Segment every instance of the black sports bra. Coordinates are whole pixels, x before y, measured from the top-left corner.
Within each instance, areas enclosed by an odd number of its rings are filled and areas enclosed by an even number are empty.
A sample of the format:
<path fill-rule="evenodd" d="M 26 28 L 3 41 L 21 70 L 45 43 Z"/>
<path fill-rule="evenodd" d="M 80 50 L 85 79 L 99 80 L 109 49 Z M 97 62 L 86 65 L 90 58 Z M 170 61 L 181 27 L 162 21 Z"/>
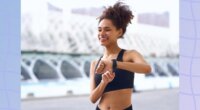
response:
<path fill-rule="evenodd" d="M 106 92 L 122 89 L 129 88 L 133 88 L 134 82 L 134 73 L 133 73 L 129 71 L 120 69 L 116 69 L 115 73 L 115 77 L 106 87 L 104 91 L 104 93 Z M 102 77 L 102 74 L 95 73 L 95 81 L 96 87 L 98 86 L 101 81 Z M 123 61 L 123 55 L 125 50 L 123 49 L 122 48 L 118 55 L 116 60 L 119 61 Z M 98 61 L 96 66 L 95 69 L 96 71 L 97 66 L 99 63 L 102 57 L 100 57 L 99 61 Z"/>

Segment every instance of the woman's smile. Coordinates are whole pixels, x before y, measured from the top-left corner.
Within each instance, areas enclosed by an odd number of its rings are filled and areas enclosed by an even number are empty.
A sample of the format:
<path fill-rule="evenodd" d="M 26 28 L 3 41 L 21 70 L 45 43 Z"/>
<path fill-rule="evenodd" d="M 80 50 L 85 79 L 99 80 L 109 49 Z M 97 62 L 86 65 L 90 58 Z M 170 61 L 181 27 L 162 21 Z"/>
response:
<path fill-rule="evenodd" d="M 108 36 L 100 36 L 99 38 L 100 42 L 104 42 L 108 40 Z"/>

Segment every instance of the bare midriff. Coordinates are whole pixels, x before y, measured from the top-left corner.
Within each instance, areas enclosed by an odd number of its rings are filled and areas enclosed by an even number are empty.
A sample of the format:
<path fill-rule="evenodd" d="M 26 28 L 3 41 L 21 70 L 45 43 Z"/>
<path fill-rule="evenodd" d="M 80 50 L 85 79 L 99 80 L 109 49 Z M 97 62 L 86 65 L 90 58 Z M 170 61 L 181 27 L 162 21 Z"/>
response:
<path fill-rule="evenodd" d="M 98 105 L 101 110 L 123 110 L 131 105 L 131 99 L 132 89 L 128 88 L 130 89 L 124 89 L 116 90 L 104 93 L 101 98 L 99 104 L 100 105 Z"/>

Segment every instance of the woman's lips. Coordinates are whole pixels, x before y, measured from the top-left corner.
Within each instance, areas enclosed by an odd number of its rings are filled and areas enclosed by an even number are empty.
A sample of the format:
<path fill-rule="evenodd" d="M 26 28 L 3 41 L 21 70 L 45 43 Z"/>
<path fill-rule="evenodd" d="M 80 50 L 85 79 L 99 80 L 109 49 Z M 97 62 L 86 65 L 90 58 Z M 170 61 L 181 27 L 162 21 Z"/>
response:
<path fill-rule="evenodd" d="M 109 39 L 108 38 L 106 35 L 105 37 L 101 37 L 98 39 L 102 42 L 104 42 Z"/>

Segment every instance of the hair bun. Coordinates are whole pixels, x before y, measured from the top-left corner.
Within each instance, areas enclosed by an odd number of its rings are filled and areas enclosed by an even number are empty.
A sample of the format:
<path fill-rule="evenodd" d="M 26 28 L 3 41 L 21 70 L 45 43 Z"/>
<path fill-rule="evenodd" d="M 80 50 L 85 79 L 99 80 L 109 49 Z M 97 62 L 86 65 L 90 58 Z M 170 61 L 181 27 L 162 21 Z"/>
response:
<path fill-rule="evenodd" d="M 129 22 L 130 23 L 131 23 L 131 19 L 135 18 L 134 17 L 134 14 L 133 16 L 131 9 L 130 11 L 129 6 L 121 2 L 117 2 L 112 6 L 107 7 L 109 8 L 105 8 L 105 9 L 100 17 L 99 22 L 104 19 L 108 19 L 112 20 L 113 23 L 116 27 L 118 29 L 122 28 L 123 32 L 123 35 L 126 31 L 126 28 Z"/>

